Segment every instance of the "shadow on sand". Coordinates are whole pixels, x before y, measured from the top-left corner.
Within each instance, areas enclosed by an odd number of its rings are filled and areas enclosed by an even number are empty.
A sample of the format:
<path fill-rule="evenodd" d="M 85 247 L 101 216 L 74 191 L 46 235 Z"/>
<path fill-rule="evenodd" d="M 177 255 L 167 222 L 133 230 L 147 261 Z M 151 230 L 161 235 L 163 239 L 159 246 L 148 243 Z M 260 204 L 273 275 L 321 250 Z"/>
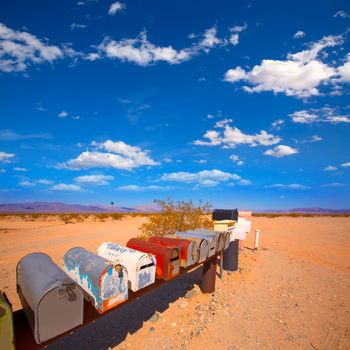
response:
<path fill-rule="evenodd" d="M 75 349 L 104 350 L 115 347 L 125 340 L 128 333 L 133 334 L 143 326 L 143 322 L 148 320 L 156 311 L 163 312 L 169 307 L 169 304 L 184 296 L 190 290 L 196 285 L 200 284 L 202 273 L 202 265 L 198 268 L 156 288 L 143 295 L 143 296 L 117 308 L 117 309 L 98 319 L 92 323 L 86 326 L 81 328 L 74 333 L 58 340 L 44 348 L 50 350 L 68 350 Z"/>

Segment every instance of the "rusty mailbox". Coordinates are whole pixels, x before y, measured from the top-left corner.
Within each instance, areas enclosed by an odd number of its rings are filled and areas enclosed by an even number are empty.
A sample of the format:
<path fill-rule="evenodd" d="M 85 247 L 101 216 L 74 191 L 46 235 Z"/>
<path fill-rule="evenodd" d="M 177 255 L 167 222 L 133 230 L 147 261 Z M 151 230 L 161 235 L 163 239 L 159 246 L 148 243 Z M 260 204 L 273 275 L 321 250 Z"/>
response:
<path fill-rule="evenodd" d="M 14 341 L 13 316 L 12 311 L 12 307 L 10 303 L 7 298 L 6 294 L 0 290 L 0 344 L 2 350 L 15 350 Z"/>
<path fill-rule="evenodd" d="M 223 232 L 212 230 L 202 228 L 195 229 L 195 231 L 201 232 L 207 234 L 215 234 L 218 236 L 218 240 L 217 251 L 219 251 L 227 249 L 230 241 L 229 235 L 230 236 L 228 232 Z"/>
<path fill-rule="evenodd" d="M 124 266 L 112 262 L 81 247 L 75 247 L 66 252 L 64 256 L 64 267 L 69 276 L 81 286 L 85 293 L 85 297 L 95 308 L 101 314 L 128 299 L 128 279 L 127 272 Z"/>
<path fill-rule="evenodd" d="M 133 238 L 127 242 L 127 247 L 155 255 L 156 259 L 156 277 L 162 279 L 167 280 L 172 278 L 179 274 L 180 270 L 180 260 L 181 258 L 180 253 L 180 249 L 177 247 L 167 247 L 137 239 Z"/>
<path fill-rule="evenodd" d="M 169 247 L 175 246 L 180 248 L 181 256 L 181 267 L 188 267 L 197 263 L 198 259 L 198 247 L 197 242 L 185 239 L 154 236 L 148 239 L 148 242 L 159 244 L 164 246 Z"/>
<path fill-rule="evenodd" d="M 209 248 L 208 241 L 204 239 L 195 237 L 186 237 L 187 240 L 193 241 L 197 243 L 197 262 L 200 263 L 206 260 L 207 256 L 208 258 Z M 165 237 L 172 238 L 176 238 L 183 239 L 185 238 L 180 236 L 174 235 L 166 235 Z"/>
<path fill-rule="evenodd" d="M 57 266 L 49 256 L 43 253 L 31 253 L 22 258 L 18 263 L 16 269 L 17 291 L 24 311 L 34 334 L 35 341 L 39 344 L 57 336 L 83 323 L 83 292 L 79 286 L 65 273 Z"/>
<path fill-rule="evenodd" d="M 139 290 L 155 282 L 156 260 L 154 255 L 142 252 L 111 242 L 103 242 L 98 249 L 98 255 L 99 255 L 115 263 L 121 264 L 127 269 L 128 275 L 128 287 L 133 291 Z"/>
<path fill-rule="evenodd" d="M 210 257 L 214 255 L 216 251 L 216 238 L 214 241 L 213 237 L 207 236 L 194 231 L 190 231 L 182 232 L 178 231 L 174 234 L 180 238 L 182 238 L 191 240 L 198 239 L 205 239 L 203 240 L 207 241 L 208 247 L 207 255 L 206 258 Z"/>

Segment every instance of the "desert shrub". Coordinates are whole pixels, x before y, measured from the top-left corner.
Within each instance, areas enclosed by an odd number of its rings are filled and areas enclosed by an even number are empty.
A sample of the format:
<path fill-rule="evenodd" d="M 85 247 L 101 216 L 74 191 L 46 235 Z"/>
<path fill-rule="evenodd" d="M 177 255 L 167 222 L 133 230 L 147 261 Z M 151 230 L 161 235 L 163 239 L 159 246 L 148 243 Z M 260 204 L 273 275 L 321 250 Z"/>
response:
<path fill-rule="evenodd" d="M 124 215 L 125 214 L 117 213 L 110 213 L 109 216 L 114 220 L 119 220 L 123 219 Z"/>
<path fill-rule="evenodd" d="M 187 201 L 174 201 L 169 197 L 166 201 L 157 199 L 153 201 L 161 208 L 161 212 L 159 213 L 148 216 L 148 222 L 143 224 L 141 227 L 142 234 L 138 238 L 144 239 L 150 236 L 163 236 L 169 234 L 173 234 L 177 231 L 185 231 L 197 228 L 213 228 L 213 223 L 208 214 L 211 212 L 212 206 L 208 203 L 202 204 L 201 202 L 197 207 L 191 200 Z"/>

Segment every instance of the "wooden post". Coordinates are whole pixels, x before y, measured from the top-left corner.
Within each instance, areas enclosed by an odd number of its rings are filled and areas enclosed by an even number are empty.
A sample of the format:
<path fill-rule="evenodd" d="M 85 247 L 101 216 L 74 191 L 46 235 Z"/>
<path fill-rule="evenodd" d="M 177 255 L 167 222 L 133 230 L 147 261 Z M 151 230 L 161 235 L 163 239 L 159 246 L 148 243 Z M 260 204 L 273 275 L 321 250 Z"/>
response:
<path fill-rule="evenodd" d="M 217 256 L 216 254 L 209 260 L 203 263 L 202 279 L 200 288 L 203 293 L 213 293 L 215 290 L 216 271 L 217 261 Z"/>
<path fill-rule="evenodd" d="M 224 256 L 223 267 L 225 271 L 229 271 L 233 272 L 238 271 L 239 255 L 239 241 L 240 240 L 236 239 L 235 240 L 230 242 L 229 246 L 224 252 Z"/>
<path fill-rule="evenodd" d="M 261 230 L 257 229 L 256 228 L 255 235 L 254 250 L 258 250 L 259 246 L 260 231 Z"/>

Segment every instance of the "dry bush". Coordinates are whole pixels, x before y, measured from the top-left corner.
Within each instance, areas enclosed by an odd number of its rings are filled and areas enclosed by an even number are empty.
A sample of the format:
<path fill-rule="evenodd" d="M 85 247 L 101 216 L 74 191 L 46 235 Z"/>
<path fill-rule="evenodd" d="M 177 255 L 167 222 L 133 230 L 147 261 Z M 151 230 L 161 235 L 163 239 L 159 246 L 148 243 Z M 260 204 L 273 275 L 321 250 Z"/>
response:
<path fill-rule="evenodd" d="M 213 228 L 213 223 L 208 214 L 212 211 L 212 206 L 208 203 L 203 204 L 199 203 L 196 207 L 191 200 L 187 201 L 174 201 L 169 197 L 166 201 L 157 199 L 153 201 L 161 208 L 161 213 L 153 214 L 147 217 L 149 221 L 141 226 L 142 234 L 137 238 L 145 239 L 150 236 L 163 236 L 169 234 L 173 234 L 177 231 L 185 231 L 197 228 Z"/>

